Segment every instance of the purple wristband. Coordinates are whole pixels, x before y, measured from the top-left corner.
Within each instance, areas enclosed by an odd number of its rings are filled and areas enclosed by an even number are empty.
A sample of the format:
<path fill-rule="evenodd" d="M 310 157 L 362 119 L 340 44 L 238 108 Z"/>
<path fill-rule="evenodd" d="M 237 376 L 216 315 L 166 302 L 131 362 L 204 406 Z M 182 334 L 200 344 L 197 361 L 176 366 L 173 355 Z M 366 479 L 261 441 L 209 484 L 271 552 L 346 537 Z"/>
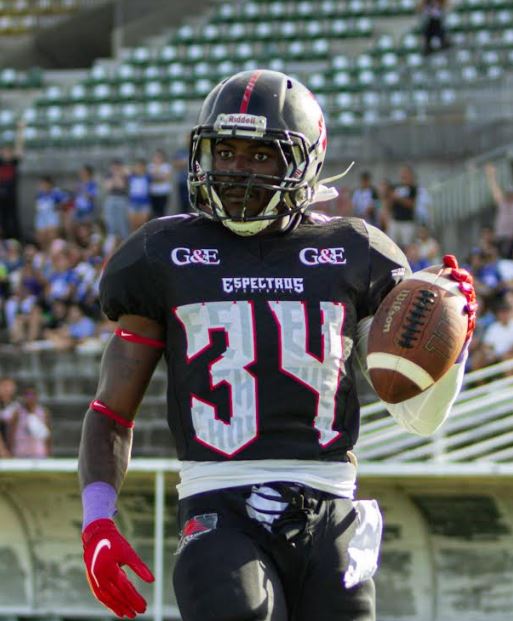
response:
<path fill-rule="evenodd" d="M 117 493 L 113 486 L 105 482 L 98 481 L 87 485 L 82 492 L 83 518 L 83 523 L 82 530 L 84 530 L 89 524 L 95 520 L 103 518 L 112 518 L 116 513 L 116 509 Z"/>

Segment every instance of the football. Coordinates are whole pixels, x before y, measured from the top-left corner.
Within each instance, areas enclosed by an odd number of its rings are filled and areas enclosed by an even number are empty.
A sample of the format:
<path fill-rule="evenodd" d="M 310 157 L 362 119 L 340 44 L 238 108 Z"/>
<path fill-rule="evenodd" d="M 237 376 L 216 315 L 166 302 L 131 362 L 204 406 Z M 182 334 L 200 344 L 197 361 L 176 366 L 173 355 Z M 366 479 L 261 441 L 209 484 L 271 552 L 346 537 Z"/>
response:
<path fill-rule="evenodd" d="M 465 341 L 467 328 L 467 317 L 464 309 L 467 299 L 458 291 L 458 283 L 450 278 L 450 269 L 442 266 L 433 266 L 414 273 L 395 287 L 382 302 L 373 319 L 370 329 L 367 352 L 367 363 L 372 383 L 378 396 L 387 403 L 397 403 L 415 396 L 428 388 L 445 374 L 457 359 Z"/>

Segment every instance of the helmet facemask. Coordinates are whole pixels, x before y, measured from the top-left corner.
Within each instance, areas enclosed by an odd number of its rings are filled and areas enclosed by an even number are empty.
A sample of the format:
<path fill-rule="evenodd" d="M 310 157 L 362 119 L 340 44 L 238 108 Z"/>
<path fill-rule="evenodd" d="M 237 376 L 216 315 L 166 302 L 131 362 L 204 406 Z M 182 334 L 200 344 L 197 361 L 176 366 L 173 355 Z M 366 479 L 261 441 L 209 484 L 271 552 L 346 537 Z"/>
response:
<path fill-rule="evenodd" d="M 247 125 L 224 127 L 222 123 L 211 126 L 198 126 L 193 131 L 191 139 L 191 150 L 188 181 L 191 203 L 199 211 L 211 219 L 219 221 L 238 235 L 247 236 L 258 234 L 279 218 L 288 218 L 282 228 L 286 228 L 294 214 L 302 213 L 311 202 L 315 184 L 323 159 L 319 142 L 315 145 L 309 145 L 304 136 L 298 133 L 284 130 L 259 130 L 258 120 L 262 117 L 257 117 L 256 128 L 249 129 Z M 279 175 L 269 175 L 251 172 L 215 170 L 213 163 L 213 148 L 217 141 L 248 138 L 273 147 L 278 153 L 283 164 L 283 173 Z M 241 213 L 236 217 L 232 216 L 223 204 L 221 196 L 227 188 L 239 188 L 244 188 L 244 194 L 241 200 Z M 247 205 L 250 198 L 256 192 L 265 192 L 269 198 L 256 215 L 247 215 Z"/>

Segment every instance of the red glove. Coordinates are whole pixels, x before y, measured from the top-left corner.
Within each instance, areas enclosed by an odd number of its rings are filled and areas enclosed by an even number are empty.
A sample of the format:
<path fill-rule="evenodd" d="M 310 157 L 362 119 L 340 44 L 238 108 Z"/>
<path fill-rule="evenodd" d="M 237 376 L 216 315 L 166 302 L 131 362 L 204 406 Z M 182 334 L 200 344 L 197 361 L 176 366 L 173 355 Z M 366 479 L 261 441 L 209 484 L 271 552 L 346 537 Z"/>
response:
<path fill-rule="evenodd" d="M 459 267 L 457 260 L 454 255 L 444 255 L 443 260 L 444 266 L 451 269 L 450 277 L 458 282 L 458 287 L 460 291 L 467 299 L 467 303 L 465 307 L 465 311 L 468 316 L 468 327 L 467 331 L 466 342 L 470 341 L 475 327 L 476 319 L 476 314 L 478 306 L 475 292 L 473 284 L 473 277 L 468 271 Z"/>
<path fill-rule="evenodd" d="M 97 519 L 89 524 L 82 533 L 82 537 L 87 579 L 94 595 L 103 604 L 110 609 L 119 617 L 135 618 L 137 613 L 144 613 L 147 605 L 145 600 L 137 591 L 120 566 L 127 565 L 143 580 L 147 582 L 153 582 L 154 578 L 150 570 L 142 561 L 127 541 L 119 532 L 114 522 L 110 519 Z"/>

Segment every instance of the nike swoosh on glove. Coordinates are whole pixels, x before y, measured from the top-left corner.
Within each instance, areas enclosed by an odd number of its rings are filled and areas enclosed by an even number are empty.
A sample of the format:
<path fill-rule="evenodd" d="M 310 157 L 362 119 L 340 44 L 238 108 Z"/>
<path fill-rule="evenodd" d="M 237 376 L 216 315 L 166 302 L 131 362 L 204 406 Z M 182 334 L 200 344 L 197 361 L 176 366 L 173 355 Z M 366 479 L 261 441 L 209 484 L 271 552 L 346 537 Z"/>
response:
<path fill-rule="evenodd" d="M 154 576 L 150 570 L 120 533 L 112 520 L 103 518 L 91 522 L 82 533 L 83 549 L 83 555 L 87 578 L 92 591 L 96 598 L 119 617 L 135 618 L 137 614 L 145 612 L 147 605 L 146 601 L 137 591 L 121 567 L 126 564 L 143 580 L 147 582 L 154 582 Z"/>
<path fill-rule="evenodd" d="M 443 263 L 445 267 L 450 268 L 450 277 L 458 282 L 458 287 L 460 291 L 466 298 L 467 302 L 464 308 L 467 315 L 468 322 L 467 327 L 467 333 L 465 343 L 459 356 L 457 362 L 461 361 L 462 357 L 468 346 L 472 337 L 476 322 L 476 316 L 478 307 L 475 290 L 473 284 L 473 276 L 466 270 L 459 267 L 456 257 L 453 255 L 445 255 L 443 258 Z"/>

